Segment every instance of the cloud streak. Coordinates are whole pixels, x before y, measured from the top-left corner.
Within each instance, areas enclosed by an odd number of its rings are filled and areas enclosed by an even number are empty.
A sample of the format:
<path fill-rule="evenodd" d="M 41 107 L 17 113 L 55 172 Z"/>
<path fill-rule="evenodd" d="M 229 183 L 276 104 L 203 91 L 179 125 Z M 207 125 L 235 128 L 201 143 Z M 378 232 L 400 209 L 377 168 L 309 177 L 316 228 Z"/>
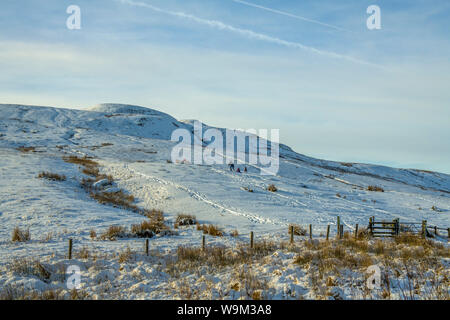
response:
<path fill-rule="evenodd" d="M 315 20 L 311 19 L 301 16 L 278 10 L 266 7 L 252 3 L 240 0 L 232 0 L 230 1 L 248 6 L 260 9 L 274 13 L 300 20 L 316 24 L 330 28 L 340 31 L 346 31 L 344 32 L 354 33 L 354 32 L 343 28 L 325 23 Z"/>
<path fill-rule="evenodd" d="M 182 12 L 169 11 L 143 2 L 139 2 L 131 0 L 116 0 L 123 4 L 131 5 L 131 6 L 147 8 L 157 12 L 185 19 L 217 29 L 229 31 L 249 38 L 276 44 L 287 47 L 299 49 L 323 56 L 337 59 L 341 59 L 358 64 L 366 65 L 378 68 L 384 68 L 378 65 L 346 55 L 339 54 L 331 51 L 322 50 L 307 46 L 297 42 L 288 41 L 253 31 L 252 30 L 239 28 L 229 25 L 217 20 L 211 20 L 200 18 L 196 16 Z"/>

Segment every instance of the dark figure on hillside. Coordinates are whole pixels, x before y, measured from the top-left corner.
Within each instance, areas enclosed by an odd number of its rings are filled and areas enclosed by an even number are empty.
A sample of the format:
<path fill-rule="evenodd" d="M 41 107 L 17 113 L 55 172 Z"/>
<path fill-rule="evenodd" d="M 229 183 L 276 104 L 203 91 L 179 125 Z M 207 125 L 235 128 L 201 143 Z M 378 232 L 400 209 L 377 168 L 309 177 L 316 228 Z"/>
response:
<path fill-rule="evenodd" d="M 234 171 L 234 163 L 230 163 L 229 165 L 230 171 Z"/>
<path fill-rule="evenodd" d="M 247 173 L 247 167 L 244 167 L 244 173 Z"/>
<path fill-rule="evenodd" d="M 240 173 L 241 172 L 239 166 L 236 171 L 238 173 Z"/>

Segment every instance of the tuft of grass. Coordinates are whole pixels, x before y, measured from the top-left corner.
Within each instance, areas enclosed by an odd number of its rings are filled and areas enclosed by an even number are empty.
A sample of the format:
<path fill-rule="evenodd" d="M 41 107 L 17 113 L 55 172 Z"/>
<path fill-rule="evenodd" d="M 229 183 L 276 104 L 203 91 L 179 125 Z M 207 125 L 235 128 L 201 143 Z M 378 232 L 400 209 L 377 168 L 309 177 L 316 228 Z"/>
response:
<path fill-rule="evenodd" d="M 131 230 L 132 235 L 142 238 L 150 238 L 157 234 L 161 233 L 164 230 L 168 230 L 168 227 L 163 223 L 165 222 L 157 219 L 150 219 L 152 220 L 144 221 L 139 224 L 132 225 Z"/>
<path fill-rule="evenodd" d="M 252 255 L 261 256 L 265 256 L 277 250 L 277 246 L 275 242 L 271 241 L 263 240 L 261 241 L 255 241 L 254 244 L 253 249 L 251 249 L 252 253 Z"/>
<path fill-rule="evenodd" d="M 371 185 L 370 184 L 367 188 L 368 191 L 380 192 L 384 192 L 384 189 L 382 187 Z"/>
<path fill-rule="evenodd" d="M 118 260 L 119 263 L 125 263 L 131 261 L 135 254 L 128 246 L 126 250 L 119 253 Z"/>
<path fill-rule="evenodd" d="M 297 224 L 290 224 L 288 230 L 288 234 L 291 234 L 291 227 L 293 227 L 294 235 L 301 236 L 306 236 L 307 234 L 307 230 L 301 226 Z"/>
<path fill-rule="evenodd" d="M 94 166 L 86 166 L 82 169 L 82 173 L 90 176 L 97 177 L 100 175 L 98 167 Z"/>
<path fill-rule="evenodd" d="M 441 210 L 435 206 L 433 205 L 431 208 L 431 210 L 438 212 L 441 212 Z"/>
<path fill-rule="evenodd" d="M 179 226 L 193 225 L 197 224 L 197 221 L 196 216 L 192 215 L 184 214 L 178 214 L 175 223 Z"/>
<path fill-rule="evenodd" d="M 369 231 L 368 229 L 363 227 L 359 229 L 357 235 L 357 239 L 361 240 L 366 239 L 368 239 L 369 235 Z"/>
<path fill-rule="evenodd" d="M 37 177 L 38 178 L 44 178 L 48 180 L 57 181 L 66 181 L 66 176 L 64 175 L 60 175 L 58 174 L 45 171 L 42 172 L 41 171 Z"/>
<path fill-rule="evenodd" d="M 352 163 L 344 162 L 339 163 L 343 166 L 350 167 L 354 166 L 353 165 Z"/>
<path fill-rule="evenodd" d="M 29 231 L 29 229 L 25 230 L 21 230 L 19 227 L 15 227 L 12 233 L 12 241 L 15 242 L 26 242 L 32 239 Z"/>
<path fill-rule="evenodd" d="M 90 254 L 89 249 L 85 246 L 83 246 L 80 250 L 75 252 L 75 257 L 78 259 L 89 259 L 91 255 Z"/>
<path fill-rule="evenodd" d="M 233 237 L 235 237 L 239 236 L 239 234 L 238 230 L 234 229 L 236 230 L 234 230 L 229 234 Z"/>
<path fill-rule="evenodd" d="M 128 209 L 132 211 L 138 211 L 138 208 L 132 204 L 135 200 L 133 195 L 129 195 L 121 190 L 117 192 L 91 192 L 90 195 L 91 197 L 100 203 L 106 205 L 106 204 L 121 208 Z"/>
<path fill-rule="evenodd" d="M 53 234 L 54 233 L 50 232 L 46 234 L 42 237 L 41 242 L 50 242 L 53 238 Z"/>
<path fill-rule="evenodd" d="M 66 162 L 81 165 L 85 167 L 95 167 L 99 165 L 99 163 L 91 159 L 86 156 L 82 158 L 75 156 L 66 156 L 62 159 Z"/>
<path fill-rule="evenodd" d="M 24 153 L 33 152 L 35 152 L 35 147 L 30 146 L 30 147 L 21 146 L 15 149 L 17 150 Z"/>
<path fill-rule="evenodd" d="M 24 258 L 19 259 L 14 259 L 8 266 L 9 270 L 16 274 L 23 276 L 34 276 L 45 282 L 48 282 L 51 276 L 51 273 L 40 261 L 32 259 Z"/>
<path fill-rule="evenodd" d="M 97 236 L 96 231 L 93 229 L 91 229 L 90 232 L 90 237 L 93 241 Z"/>
<path fill-rule="evenodd" d="M 126 236 L 126 230 L 124 227 L 120 226 L 110 226 L 100 237 L 100 239 L 104 240 L 108 240 L 113 241 L 117 240 L 117 238 L 121 238 Z"/>
<path fill-rule="evenodd" d="M 270 184 L 267 188 L 268 191 L 273 192 L 277 192 L 278 190 L 274 184 Z"/>
<path fill-rule="evenodd" d="M 214 225 L 205 225 L 197 224 L 197 230 L 202 231 L 203 231 L 204 234 L 207 234 L 213 236 L 223 236 L 223 232 L 218 226 Z"/>

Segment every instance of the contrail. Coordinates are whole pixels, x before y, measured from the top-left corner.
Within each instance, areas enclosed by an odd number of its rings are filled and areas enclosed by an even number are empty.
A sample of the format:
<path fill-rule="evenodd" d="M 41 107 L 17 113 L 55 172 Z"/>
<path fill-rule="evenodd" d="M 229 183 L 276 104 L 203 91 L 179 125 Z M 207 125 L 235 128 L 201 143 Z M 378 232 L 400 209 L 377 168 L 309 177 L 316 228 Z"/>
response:
<path fill-rule="evenodd" d="M 286 12 L 266 7 L 252 3 L 240 0 L 231 0 L 231 1 L 249 6 L 260 9 L 275 13 L 293 18 L 320 25 L 331 28 L 336 30 L 354 33 L 354 32 L 349 30 L 332 25 L 315 20 L 296 15 Z"/>
<path fill-rule="evenodd" d="M 232 26 L 216 20 L 209 20 L 197 17 L 193 15 L 182 12 L 177 12 L 165 10 L 143 2 L 139 2 L 131 0 L 115 0 L 125 4 L 134 6 L 147 8 L 157 12 L 186 19 L 221 30 L 225 30 L 239 34 L 250 38 L 277 44 L 291 48 L 296 48 L 321 55 L 339 59 L 343 59 L 352 62 L 379 68 L 383 68 L 384 67 L 362 60 L 329 51 L 322 50 L 307 46 L 300 43 L 283 40 L 278 38 L 255 32 L 247 29 L 243 29 Z"/>

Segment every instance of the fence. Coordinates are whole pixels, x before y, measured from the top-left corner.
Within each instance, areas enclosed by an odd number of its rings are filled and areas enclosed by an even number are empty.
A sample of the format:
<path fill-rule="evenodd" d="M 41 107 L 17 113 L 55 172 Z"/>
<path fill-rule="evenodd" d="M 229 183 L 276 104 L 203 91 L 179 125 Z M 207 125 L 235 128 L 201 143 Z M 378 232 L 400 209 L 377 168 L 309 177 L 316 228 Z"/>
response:
<path fill-rule="evenodd" d="M 426 220 L 424 220 L 420 223 L 416 222 L 400 222 L 398 218 L 391 221 L 376 221 L 374 217 L 370 217 L 369 221 L 368 230 L 369 235 L 373 237 L 393 237 L 397 236 L 402 232 L 408 232 L 421 234 L 424 237 L 443 236 L 438 233 L 439 231 L 447 231 L 447 236 L 450 240 L 450 228 L 444 228 L 436 226 L 428 225 Z M 336 238 L 341 240 L 344 236 L 344 227 L 339 216 L 337 218 L 337 229 Z M 291 245 L 294 241 L 295 229 L 292 223 L 288 228 L 288 233 Z M 68 258 L 72 259 L 73 240 L 69 238 L 68 254 Z M 254 232 L 250 231 L 250 241 L 249 245 L 252 250 L 254 247 Z M 145 239 L 145 252 L 148 257 L 149 254 L 149 239 Z M 309 223 L 309 239 L 313 240 L 313 225 Z M 356 224 L 353 232 L 355 239 L 358 238 L 359 225 Z M 203 234 L 201 246 L 203 251 L 206 249 L 206 238 Z M 327 224 L 326 241 L 329 241 L 330 231 L 330 224 Z"/>

